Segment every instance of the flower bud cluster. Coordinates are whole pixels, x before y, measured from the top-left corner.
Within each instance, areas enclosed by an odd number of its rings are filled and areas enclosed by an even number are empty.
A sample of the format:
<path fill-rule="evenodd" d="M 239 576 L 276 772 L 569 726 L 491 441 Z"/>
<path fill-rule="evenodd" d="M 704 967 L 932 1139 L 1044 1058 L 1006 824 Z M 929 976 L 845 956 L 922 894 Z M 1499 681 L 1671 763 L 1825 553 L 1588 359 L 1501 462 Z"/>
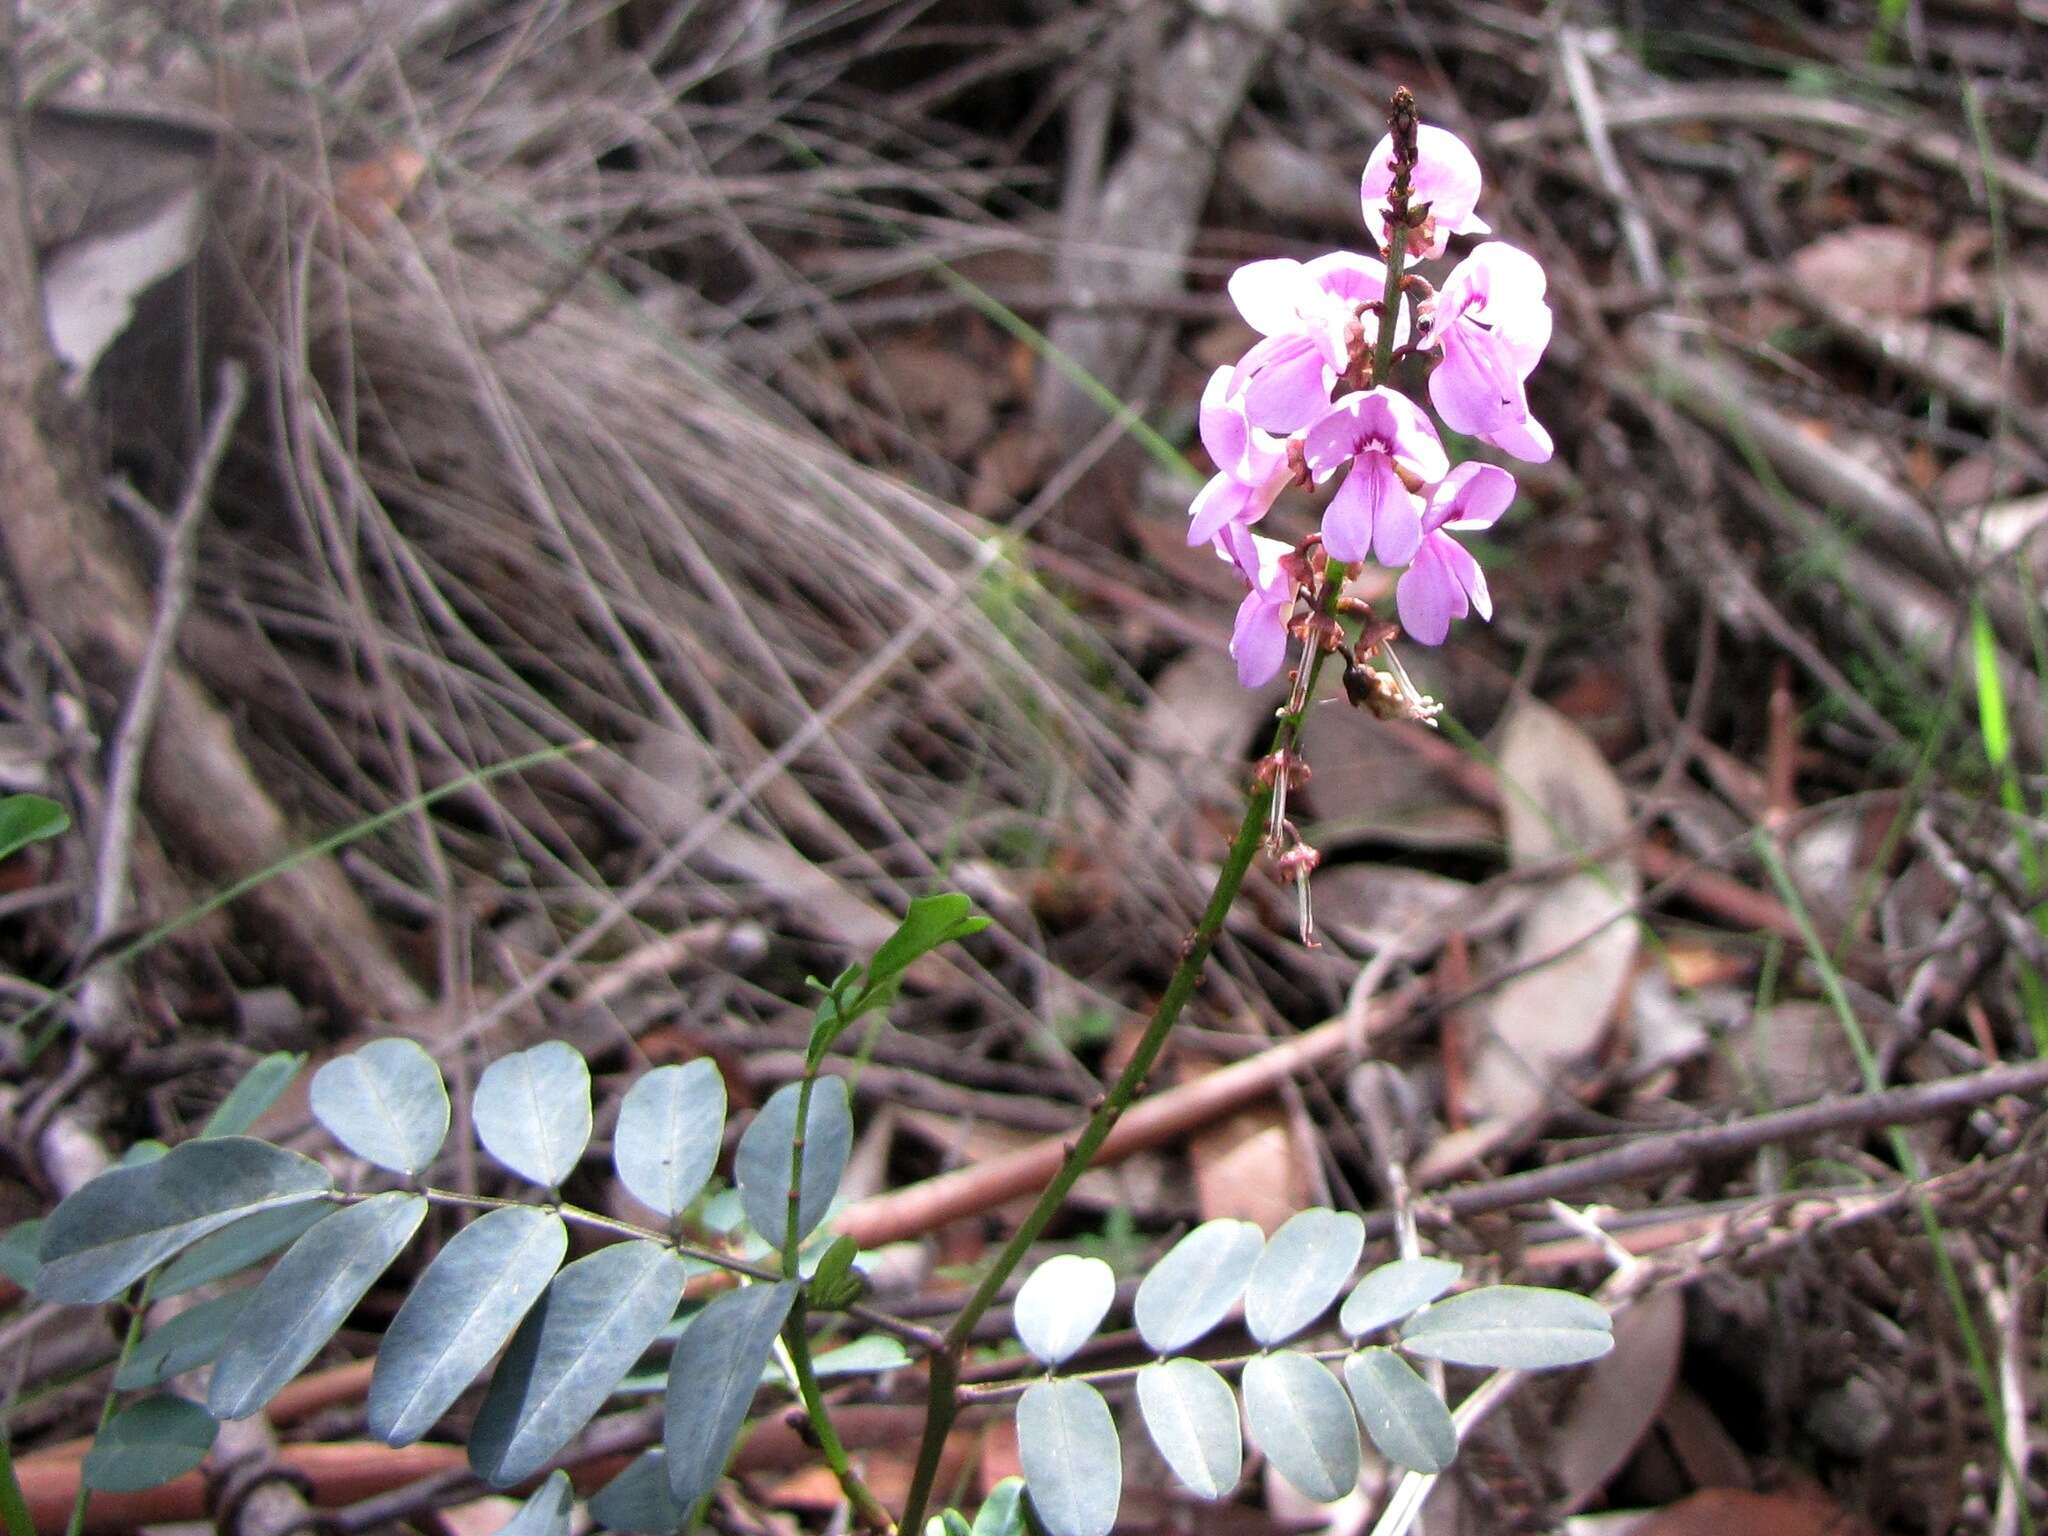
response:
<path fill-rule="evenodd" d="M 1385 308 L 1394 306 L 1393 356 L 1426 361 L 1428 398 L 1442 424 L 1530 463 L 1551 457 L 1552 440 L 1530 412 L 1524 384 L 1550 340 L 1544 272 L 1529 254 L 1498 240 L 1477 244 L 1434 288 L 1405 264 L 1443 256 L 1450 236 L 1490 233 L 1476 212 L 1482 174 L 1471 150 L 1447 130 L 1414 124 L 1412 116 L 1374 148 L 1361 182 L 1365 220 L 1396 269 L 1375 257 L 1340 250 L 1306 262 L 1278 258 L 1248 263 L 1231 276 L 1229 294 L 1259 339 L 1235 365 L 1217 368 L 1202 396 L 1199 435 L 1217 470 L 1190 507 L 1189 544 L 1211 543 L 1249 588 L 1235 622 L 1231 649 L 1243 684 L 1262 687 L 1283 667 L 1298 598 L 1315 573 L 1302 551 L 1252 532 L 1288 485 L 1321 485 L 1343 476 L 1325 509 L 1319 538 L 1324 558 L 1348 566 L 1369 558 L 1402 573 L 1395 591 L 1402 628 L 1423 645 L 1443 642 L 1453 619 L 1492 611 L 1481 567 L 1454 535 L 1486 529 L 1511 505 L 1517 487 L 1507 470 L 1477 461 L 1452 467 L 1430 413 L 1376 374 L 1375 343 Z"/>

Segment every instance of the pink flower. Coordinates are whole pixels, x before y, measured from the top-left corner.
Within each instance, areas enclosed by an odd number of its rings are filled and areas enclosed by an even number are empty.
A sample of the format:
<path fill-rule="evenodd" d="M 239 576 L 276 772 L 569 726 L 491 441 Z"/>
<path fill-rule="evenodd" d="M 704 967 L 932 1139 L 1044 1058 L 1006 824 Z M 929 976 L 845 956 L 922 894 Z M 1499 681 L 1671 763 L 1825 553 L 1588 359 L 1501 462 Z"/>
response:
<path fill-rule="evenodd" d="M 1489 234 L 1490 226 L 1473 212 L 1481 190 L 1481 170 L 1471 150 L 1447 130 L 1423 125 L 1417 129 L 1418 160 L 1411 175 L 1410 208 L 1428 205 L 1429 213 L 1422 226 L 1409 232 L 1408 254 L 1418 258 L 1434 258 L 1443 255 L 1449 234 Z M 1391 239 L 1389 194 L 1394 182 L 1393 136 L 1382 138 L 1369 157 L 1360 188 L 1367 227 L 1379 231 L 1383 248 Z"/>
<path fill-rule="evenodd" d="M 1204 391 L 1199 418 L 1202 443 L 1219 470 L 1196 496 L 1190 508 L 1189 545 L 1194 546 L 1211 541 L 1227 523 L 1250 524 L 1263 518 L 1290 479 L 1285 441 L 1250 425 L 1241 396 L 1230 393 L 1235 370 L 1219 366 Z"/>
<path fill-rule="evenodd" d="M 1288 631 L 1302 574 L 1290 545 L 1253 534 L 1241 524 L 1226 524 L 1216 540 L 1219 555 L 1234 564 L 1250 589 L 1236 615 L 1230 648 L 1242 687 L 1260 688 L 1277 676 L 1285 660 Z"/>
<path fill-rule="evenodd" d="M 1304 461 L 1319 483 L 1348 462 L 1352 468 L 1325 510 L 1322 528 L 1324 549 L 1331 558 L 1351 564 L 1373 554 L 1385 566 L 1401 566 L 1414 555 L 1422 534 L 1418 499 L 1406 487 L 1396 467 L 1405 468 L 1424 484 L 1443 478 L 1449 462 L 1434 428 L 1420 408 L 1398 392 L 1384 387 L 1345 395 L 1304 434 Z"/>
<path fill-rule="evenodd" d="M 1249 424 L 1282 435 L 1297 431 L 1323 409 L 1337 377 L 1348 370 L 1367 345 L 1360 315 L 1362 307 L 1382 297 L 1386 271 L 1378 260 L 1348 252 L 1333 252 L 1306 264 L 1285 258 L 1248 263 L 1233 274 L 1227 288 L 1244 318 L 1263 338 L 1239 361 L 1229 391 L 1243 399 Z"/>
<path fill-rule="evenodd" d="M 1422 523 L 1421 540 L 1409 569 L 1399 579 L 1395 595 L 1402 624 L 1413 639 L 1425 645 L 1440 645 L 1447 637 L 1451 621 L 1475 610 L 1482 619 L 1491 619 L 1491 601 L 1484 575 L 1474 557 L 1451 537 L 1451 531 L 1477 531 L 1491 526 L 1513 501 L 1517 485 L 1509 472 L 1492 465 L 1468 462 L 1451 471 L 1432 491 Z"/>
<path fill-rule="evenodd" d="M 1474 249 L 1448 276 L 1434 303 L 1428 339 L 1442 348 L 1442 360 L 1429 377 L 1430 396 L 1445 424 L 1532 463 L 1548 461 L 1554 448 L 1548 433 L 1530 414 L 1523 383 L 1540 358 L 1551 335 L 1552 315 L 1544 299 L 1546 285 L 1542 269 L 1532 256 L 1502 242 L 1487 242 Z"/>

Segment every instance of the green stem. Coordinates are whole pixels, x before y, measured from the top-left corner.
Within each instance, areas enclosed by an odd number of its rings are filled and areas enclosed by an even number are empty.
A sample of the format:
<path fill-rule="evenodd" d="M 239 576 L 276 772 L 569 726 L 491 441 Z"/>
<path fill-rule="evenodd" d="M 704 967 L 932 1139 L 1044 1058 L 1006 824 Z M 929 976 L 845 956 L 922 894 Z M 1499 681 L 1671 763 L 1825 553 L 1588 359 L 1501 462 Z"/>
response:
<path fill-rule="evenodd" d="M 800 1082 L 790 1161 L 789 1184 L 786 1199 L 786 1224 L 782 1250 L 783 1277 L 793 1280 L 799 1280 L 801 1232 L 799 1227 L 803 1168 L 809 1110 L 816 1078 L 814 1070 L 807 1068 Z"/>
<path fill-rule="evenodd" d="M 152 1274 L 142 1281 L 135 1294 L 125 1332 L 115 1363 L 116 1377 L 130 1358 L 141 1336 L 155 1278 Z M 81 1472 L 77 1489 L 64 1536 L 81 1536 L 92 1491 Z M 103 1400 L 93 1436 L 95 1444 L 113 1418 L 119 1398 L 118 1389 L 110 1382 Z"/>
<path fill-rule="evenodd" d="M 7 1536 L 36 1536 L 30 1512 L 15 1472 L 9 1439 L 4 1427 L 0 1425 L 0 1530 L 4 1530 Z"/>
<path fill-rule="evenodd" d="M 819 1449 L 862 1524 L 877 1532 L 892 1533 L 898 1529 L 892 1516 L 856 1472 L 830 1418 L 816 1373 L 808 1338 L 806 1301 L 800 1292 L 785 1323 L 782 1337 L 792 1362 L 798 1391 Z"/>
<path fill-rule="evenodd" d="M 1270 784 L 1255 784 L 1207 904 L 1160 999 L 1126 1065 L 1094 1111 L 1059 1168 L 947 1330 L 943 1348 L 931 1358 L 926 1420 L 916 1468 L 906 1503 L 903 1528 L 913 1533 L 920 1531 L 946 1438 L 956 1414 L 960 1364 L 973 1330 L 1136 1097 L 1199 982 L 1205 964 L 1263 840 L 1274 791 Z M 1273 755 L 1291 751 L 1297 743 L 1328 651 L 1317 647 L 1305 661 L 1308 670 L 1302 708 L 1281 714 L 1272 745 Z M 1348 567 L 1332 561 L 1326 569 L 1323 612 L 1334 619 Z"/>

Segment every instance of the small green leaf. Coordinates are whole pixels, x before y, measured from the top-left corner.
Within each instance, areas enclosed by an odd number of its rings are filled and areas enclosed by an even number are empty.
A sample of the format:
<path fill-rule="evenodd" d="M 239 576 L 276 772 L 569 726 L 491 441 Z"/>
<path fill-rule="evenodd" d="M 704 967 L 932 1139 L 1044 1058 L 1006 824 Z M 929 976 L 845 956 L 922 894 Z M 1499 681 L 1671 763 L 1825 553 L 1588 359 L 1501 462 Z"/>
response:
<path fill-rule="evenodd" d="M 671 1249 L 638 1239 L 604 1248 L 564 1267 L 520 1325 L 497 1368 L 469 1435 L 471 1467 L 495 1487 L 510 1486 L 535 1473 L 588 1422 L 673 1315 L 686 1277 L 685 1265 Z"/>
<path fill-rule="evenodd" d="M 794 1281 L 749 1286 L 718 1296 L 703 1309 L 675 1347 L 668 1378 L 664 1437 L 670 1493 L 677 1506 L 687 1508 L 710 1491 L 723 1471 L 781 1329 L 799 1290 Z"/>
<path fill-rule="evenodd" d="M 959 893 L 945 893 L 914 899 L 898 929 L 877 949 L 868 966 L 868 983 L 870 987 L 902 975 L 914 962 L 946 943 L 972 935 L 989 926 L 989 918 L 973 915 L 971 898 Z"/>
<path fill-rule="evenodd" d="M 1140 1410 L 1154 1444 L 1176 1477 L 1195 1495 L 1210 1502 L 1225 1497 L 1235 1489 L 1242 1471 L 1242 1444 L 1236 1400 L 1224 1379 L 1210 1366 L 1191 1359 L 1179 1358 L 1145 1366 L 1137 1375 L 1137 1393 Z"/>
<path fill-rule="evenodd" d="M 1451 1363 L 1494 1368 L 1537 1369 L 1581 1363 L 1603 1356 L 1612 1349 L 1612 1318 L 1596 1303 L 1572 1293 L 1547 1288 L 1497 1286 L 1467 1292 L 1438 1303 L 1415 1317 L 1406 1327 L 1399 1345 L 1405 1352 Z"/>
<path fill-rule="evenodd" d="M 567 1471 L 558 1469 L 551 1473 L 538 1489 L 525 1501 L 511 1519 L 497 1531 L 496 1536 L 567 1536 L 570 1530 L 574 1490 Z"/>
<path fill-rule="evenodd" d="M 25 1291 L 34 1291 L 40 1264 L 38 1256 L 43 1219 L 38 1217 L 16 1223 L 0 1235 L 0 1273 Z"/>
<path fill-rule="evenodd" d="M 606 1529 L 648 1536 L 671 1536 L 685 1527 L 690 1511 L 678 1507 L 670 1494 L 663 1451 L 657 1448 L 642 1453 L 587 1503 L 591 1519 Z"/>
<path fill-rule="evenodd" d="M 304 1053 L 281 1051 L 266 1055 L 253 1064 L 210 1116 L 199 1134 L 207 1139 L 244 1135 L 282 1095 L 302 1068 L 306 1058 Z"/>
<path fill-rule="evenodd" d="M 1295 1214 L 1272 1235 L 1252 1269 L 1246 1290 L 1245 1319 L 1248 1330 L 1261 1345 L 1274 1346 L 1297 1334 L 1319 1318 L 1349 1280 L 1363 1247 L 1364 1225 L 1356 1214 L 1314 1207 Z"/>
<path fill-rule="evenodd" d="M 623 1098 L 613 1139 L 613 1159 L 622 1183 L 634 1198 L 664 1217 L 675 1217 L 694 1201 L 710 1176 L 720 1150 L 727 1108 L 726 1088 L 715 1064 L 707 1058 L 654 1069 L 634 1083 Z"/>
<path fill-rule="evenodd" d="M 157 1394 L 127 1405 L 102 1429 L 82 1462 L 81 1477 L 88 1487 L 104 1493 L 137 1493 L 166 1483 L 198 1467 L 212 1447 L 219 1425 L 202 1407 L 184 1398 Z"/>
<path fill-rule="evenodd" d="M 1115 1275 L 1107 1263 L 1097 1258 L 1062 1253 L 1039 1265 L 1019 1289 L 1013 1307 L 1014 1330 L 1029 1352 L 1047 1366 L 1056 1366 L 1072 1355 L 1094 1334 L 1115 1296 Z"/>
<path fill-rule="evenodd" d="M 450 1122 L 450 1103 L 440 1071 L 432 1057 L 413 1040 L 396 1037 L 377 1040 L 323 1065 L 311 1080 L 310 1101 L 313 1114 L 343 1147 L 373 1165 L 410 1177 L 426 1169 L 441 1149 Z"/>
<path fill-rule="evenodd" d="M 187 1142 L 155 1162 L 105 1172 L 64 1200 L 46 1221 L 40 1237 L 37 1295 L 49 1301 L 91 1303 L 109 1300 L 143 1274 L 201 1238 L 257 1211 L 316 1199 L 333 1188 L 327 1172 L 312 1160 L 257 1140 L 237 1137 Z"/>
<path fill-rule="evenodd" d="M 1133 1320 L 1147 1345 L 1162 1357 L 1187 1347 L 1219 1325 L 1239 1299 L 1265 1243 L 1261 1230 L 1253 1223 L 1225 1218 L 1207 1222 L 1191 1230 L 1161 1258 L 1140 1284 L 1133 1305 Z"/>
<path fill-rule="evenodd" d="M 416 1232 L 428 1206 L 424 1197 L 388 1191 L 346 1208 L 312 1228 L 290 1248 L 253 1292 L 237 1323 L 235 1339 L 216 1364 L 208 1392 L 208 1408 L 220 1420 L 239 1419 L 257 1412 L 314 1357 Z"/>
<path fill-rule="evenodd" d="M 159 1273 L 151 1292 L 156 1299 L 167 1299 L 238 1272 L 287 1247 L 318 1222 L 336 1213 L 339 1207 L 321 1200 L 271 1208 L 237 1221 L 190 1247 Z"/>
<path fill-rule="evenodd" d="M 792 1162 L 801 1084 L 790 1082 L 771 1095 L 742 1136 L 735 1155 L 734 1175 L 749 1223 L 772 1247 L 780 1249 L 786 1235 Z M 826 1216 L 852 1149 L 852 1121 L 844 1080 L 829 1076 L 816 1079 L 807 1115 L 796 1235 L 801 1242 Z"/>
<path fill-rule="evenodd" d="M 1052 1380 L 1035 1383 L 1024 1393 L 1016 1412 L 1019 1455 L 1032 1506 L 1050 1536 L 1106 1536 L 1115 1526 L 1121 1495 L 1121 1448 L 1114 1421 L 1101 1394 L 1088 1384 L 1073 1380 Z"/>
<path fill-rule="evenodd" d="M 169 1154 L 170 1149 L 168 1145 L 158 1140 L 146 1138 L 130 1145 L 117 1161 L 116 1166 L 124 1169 L 142 1167 L 159 1161 Z"/>
<path fill-rule="evenodd" d="M 60 835 L 70 827 L 70 818 L 62 806 L 43 796 L 23 793 L 0 798 L 0 859 L 7 858 L 29 844 Z"/>
<path fill-rule="evenodd" d="M 851 1267 L 859 1252 L 858 1243 L 852 1237 L 843 1235 L 833 1240 L 819 1259 L 808 1281 L 807 1294 L 813 1307 L 824 1310 L 841 1309 L 852 1304 L 865 1290 L 864 1278 Z"/>
<path fill-rule="evenodd" d="M 473 1096 L 472 1117 L 477 1137 L 493 1157 L 512 1171 L 548 1189 L 557 1188 L 575 1168 L 590 1138 L 592 1119 L 589 1070 L 581 1054 L 563 1041 L 549 1041 L 490 1063 L 480 1077 Z"/>
<path fill-rule="evenodd" d="M 145 1390 L 216 1359 L 225 1348 L 232 1335 L 236 1319 L 252 1293 L 248 1287 L 196 1303 L 145 1335 L 116 1371 L 114 1386 L 121 1391 Z"/>
<path fill-rule="evenodd" d="M 1357 1481 L 1360 1454 L 1357 1422 L 1343 1386 L 1319 1361 L 1294 1350 L 1256 1356 L 1245 1365 L 1241 1383 L 1245 1409 L 1253 1438 L 1277 1471 L 1307 1498 L 1330 1503 L 1350 1493 Z"/>
<path fill-rule="evenodd" d="M 1339 1326 L 1349 1336 L 1357 1339 L 1404 1319 L 1444 1294 L 1461 1277 L 1461 1266 L 1451 1261 L 1432 1258 L 1416 1258 L 1387 1264 L 1369 1272 L 1347 1298 L 1339 1314 Z"/>
<path fill-rule="evenodd" d="M 1459 1446 L 1454 1422 L 1437 1392 L 1389 1348 L 1370 1348 L 1345 1358 L 1343 1376 L 1359 1417 L 1376 1447 L 1390 1462 L 1423 1474 L 1439 1474 L 1454 1461 Z"/>
<path fill-rule="evenodd" d="M 820 1377 L 859 1374 L 870 1374 L 900 1368 L 911 1363 L 905 1345 L 895 1338 L 880 1334 L 869 1334 L 840 1347 L 817 1355 L 813 1368 Z"/>
<path fill-rule="evenodd" d="M 419 1278 L 387 1330 L 377 1356 L 367 1402 L 370 1431 L 393 1446 L 412 1443 L 428 1432 L 505 1343 L 556 1274 L 568 1245 L 568 1233 L 559 1215 L 529 1207 L 511 1206 L 488 1212 L 452 1238 Z"/>
<path fill-rule="evenodd" d="M 1987 612 L 1980 601 L 1973 600 L 1971 610 L 1973 656 L 1979 708 L 1980 731 L 1987 761 L 1995 769 L 2004 767 L 2011 755 L 2011 736 L 2002 677 L 1999 670 L 1996 635 Z"/>
<path fill-rule="evenodd" d="M 1026 1536 L 1027 1528 L 1024 1507 L 1025 1482 L 1021 1477 L 1004 1477 L 989 1492 L 970 1527 L 970 1536 Z"/>
<path fill-rule="evenodd" d="M 938 1518 L 939 1526 L 944 1536 L 972 1536 L 972 1528 L 964 1516 L 957 1509 L 947 1508 Z"/>

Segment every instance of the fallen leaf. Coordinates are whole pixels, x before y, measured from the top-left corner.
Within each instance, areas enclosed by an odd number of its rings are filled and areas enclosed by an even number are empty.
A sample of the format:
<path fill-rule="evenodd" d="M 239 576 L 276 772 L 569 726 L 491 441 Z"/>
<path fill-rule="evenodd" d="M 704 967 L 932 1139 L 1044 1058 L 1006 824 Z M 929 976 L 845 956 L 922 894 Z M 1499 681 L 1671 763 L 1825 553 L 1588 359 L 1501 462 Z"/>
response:
<path fill-rule="evenodd" d="M 1829 233 L 1794 252 L 1790 262 L 1797 281 L 1837 302 L 1875 315 L 1918 316 L 1940 306 L 1968 298 L 1971 290 L 1968 274 L 1952 255 L 1945 257 L 1924 234 L 1887 224 L 1858 224 Z"/>
<path fill-rule="evenodd" d="M 1560 1510 L 1573 1513 L 1593 1500 L 1630 1458 L 1661 1415 L 1676 1378 L 1684 1332 L 1685 1311 L 1682 1293 L 1673 1287 L 1654 1292 L 1620 1314 L 1614 1328 L 1614 1349 L 1583 1373 L 1567 1414 L 1552 1440 L 1549 1464 L 1562 1491 Z"/>
<path fill-rule="evenodd" d="M 1798 1487 L 1769 1493 L 1709 1488 L 1665 1508 L 1644 1524 L 1633 1527 L 1632 1536 L 1780 1536 L 1870 1536 L 1870 1526 L 1816 1488 Z"/>
<path fill-rule="evenodd" d="M 1633 972 L 1640 934 L 1630 914 L 1640 894 L 1641 877 L 1626 847 L 1611 847 L 1631 829 L 1627 798 L 1621 783 L 1585 733 L 1554 709 L 1532 699 L 1516 705 L 1503 731 L 1499 761 L 1510 864 L 1522 869 L 1601 854 L 1535 889 L 1513 945 L 1510 979 L 1472 1009 L 1478 1028 L 1467 1098 L 1475 1125 L 1440 1141 L 1416 1166 L 1418 1182 L 1438 1181 L 1488 1152 L 1523 1141 L 1541 1127 L 1574 1069 L 1592 1060 Z"/>
<path fill-rule="evenodd" d="M 54 351 L 65 365 L 70 387 L 80 389 L 109 345 L 131 322 L 137 301 L 150 288 L 185 265 L 196 251 L 203 227 L 204 196 L 196 185 L 175 191 L 138 222 L 107 232 L 90 234 L 59 247 L 45 265 L 42 281 L 46 318 Z"/>
<path fill-rule="evenodd" d="M 1197 648 L 1183 654 L 1160 672 L 1138 726 L 1138 743 L 1144 748 L 1133 769 L 1125 817 L 1132 828 L 1149 828 L 1170 837 L 1183 816 L 1206 801 L 1233 798 L 1239 778 L 1246 773 L 1245 751 L 1255 729 L 1270 717 L 1276 690 L 1246 690 L 1237 685 L 1234 662 L 1220 651 Z"/>
<path fill-rule="evenodd" d="M 1198 1130 L 1188 1140 L 1188 1154 L 1193 1173 L 1199 1219 L 1232 1218 L 1254 1222 L 1270 1235 L 1280 1224 L 1312 1203 L 1311 1173 L 1301 1140 L 1294 1132 L 1290 1114 L 1278 1098 L 1245 1107 Z M 1205 1074 L 1215 1063 L 1190 1062 L 1179 1075 L 1182 1082 Z"/>

